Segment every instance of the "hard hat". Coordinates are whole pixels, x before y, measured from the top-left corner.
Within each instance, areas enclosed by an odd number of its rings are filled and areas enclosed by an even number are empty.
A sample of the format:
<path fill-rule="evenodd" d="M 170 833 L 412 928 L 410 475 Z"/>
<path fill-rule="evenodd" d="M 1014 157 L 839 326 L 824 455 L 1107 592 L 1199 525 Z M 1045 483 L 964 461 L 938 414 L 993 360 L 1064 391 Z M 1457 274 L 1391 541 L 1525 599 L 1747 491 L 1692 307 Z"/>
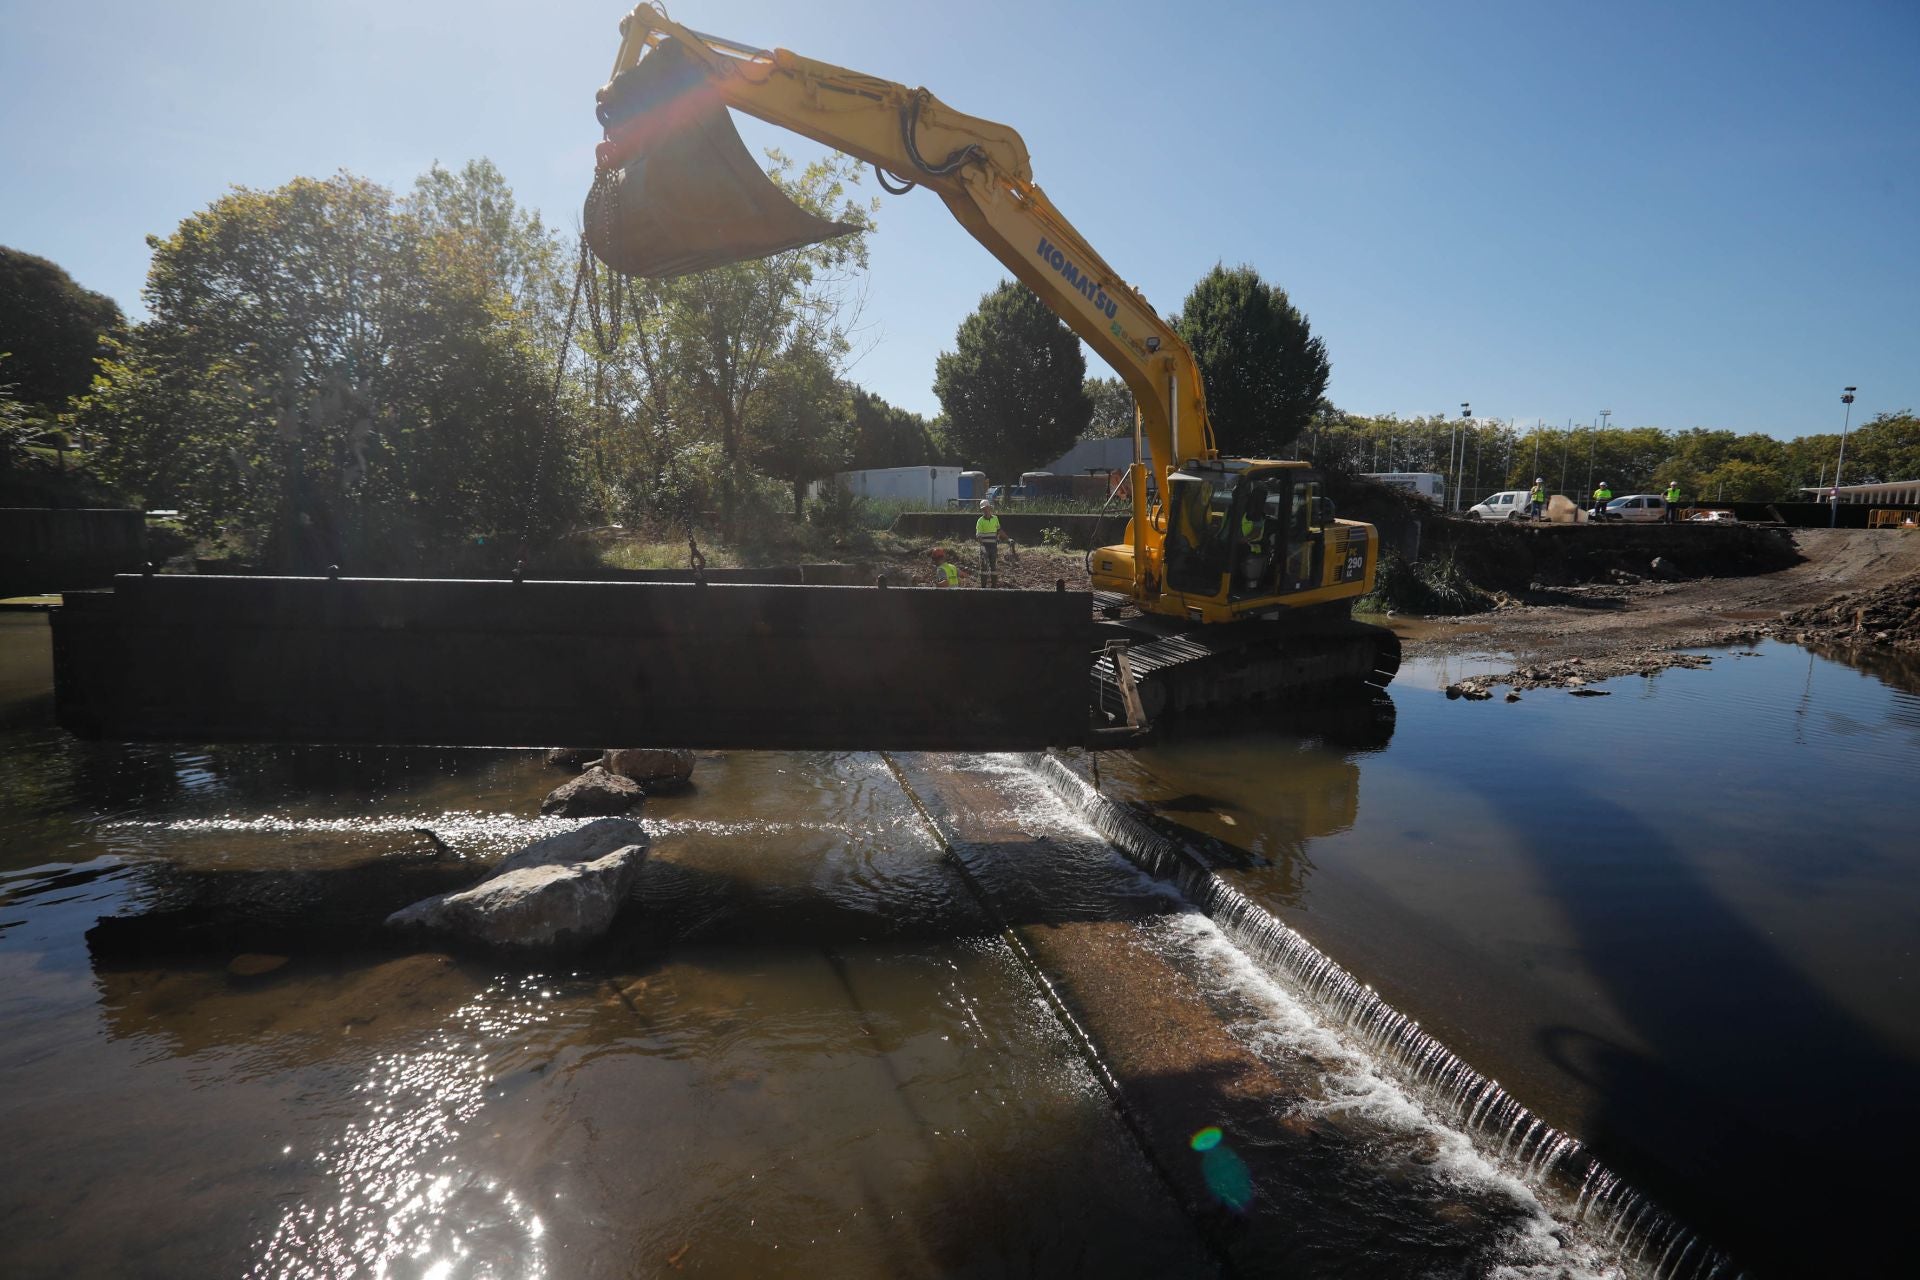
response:
<path fill-rule="evenodd" d="M 1536 477 L 1535 484 L 1544 484 L 1544 477 Z"/>
<path fill-rule="evenodd" d="M 982 499 L 979 505 L 981 509 L 992 509 L 993 504 L 990 499 Z"/>

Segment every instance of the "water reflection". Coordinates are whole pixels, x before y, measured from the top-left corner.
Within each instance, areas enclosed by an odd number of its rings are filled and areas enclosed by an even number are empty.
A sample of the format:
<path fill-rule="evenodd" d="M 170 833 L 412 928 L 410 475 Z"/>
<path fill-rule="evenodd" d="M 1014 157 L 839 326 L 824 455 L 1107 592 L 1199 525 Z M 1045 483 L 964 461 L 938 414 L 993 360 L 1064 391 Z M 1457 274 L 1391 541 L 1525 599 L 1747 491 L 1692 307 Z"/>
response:
<path fill-rule="evenodd" d="M 1109 790 L 1208 840 L 1223 879 L 1301 931 L 1556 1125 L 1582 1135 L 1604 1159 L 1737 1253 L 1791 1273 L 1870 1272 L 1903 1255 L 1900 1161 L 1920 1131 L 1920 993 L 1902 977 L 1920 910 L 1920 851 L 1912 844 L 1910 793 L 1920 707 L 1907 667 L 1878 661 L 1864 672 L 1784 644 L 1716 654 L 1712 668 L 1609 681 L 1614 698 L 1583 700 L 1539 690 L 1517 703 L 1463 704 L 1404 688 L 1393 742 L 1381 753 L 1343 755 L 1318 742 L 1247 738 L 1228 748 L 1186 743 L 1137 756 L 1131 771 L 1103 761 Z M 1343 822 L 1307 780 L 1338 777 L 1347 766 L 1363 774 L 1367 802 Z M 1838 1240 L 1825 1223 L 1854 1223 Z"/>
<path fill-rule="evenodd" d="M 1362 758 L 1388 748 L 1396 722 L 1395 704 L 1384 695 L 1373 699 L 1265 711 L 1233 720 L 1215 720 L 1163 738 L 1135 753 L 1110 753 L 1084 767 L 1112 779 L 1119 792 L 1140 806 L 1142 819 L 1159 832 L 1194 844 L 1224 864 L 1258 865 L 1266 869 L 1266 881 L 1278 902 L 1300 902 L 1315 865 L 1307 850 L 1313 840 L 1351 830 L 1358 817 Z"/>
<path fill-rule="evenodd" d="M 1132 1147 L 1095 1078 L 875 758 L 833 754 L 703 757 L 694 791 L 646 806 L 654 852 L 641 879 L 647 910 L 622 921 L 621 936 L 558 973 L 507 972 L 485 960 L 412 953 L 376 925 L 392 903 L 446 887 L 487 859 L 551 830 L 531 813 L 556 778 L 529 753 L 123 749 L 77 742 L 54 729 L 40 632 L 0 635 L 0 675 L 19 667 L 29 678 L 0 692 L 0 1113 L 10 1152 L 0 1168 L 0 1270 L 10 1274 L 498 1275 L 573 1272 L 881 1276 L 959 1272 L 1206 1274 L 1213 1268 L 1189 1221 Z M 436 860 L 415 827 L 430 827 L 457 855 Z"/>

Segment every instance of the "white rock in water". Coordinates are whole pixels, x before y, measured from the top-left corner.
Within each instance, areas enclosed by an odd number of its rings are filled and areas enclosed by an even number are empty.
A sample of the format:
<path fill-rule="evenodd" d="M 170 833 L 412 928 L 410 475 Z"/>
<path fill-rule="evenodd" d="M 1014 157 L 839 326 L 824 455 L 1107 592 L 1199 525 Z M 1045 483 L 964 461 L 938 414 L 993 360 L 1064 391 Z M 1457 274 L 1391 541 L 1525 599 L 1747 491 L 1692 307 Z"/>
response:
<path fill-rule="evenodd" d="M 606 817 L 534 842 L 502 860 L 492 871 L 495 875 L 528 867 L 593 861 L 627 845 L 647 845 L 648 838 L 641 823 L 632 818 Z"/>
<path fill-rule="evenodd" d="M 425 899 L 388 916 L 387 926 L 403 930 L 418 930 L 500 948 L 545 950 L 583 946 L 603 935 L 628 897 L 647 850 L 646 838 L 638 823 L 628 819 L 605 819 L 533 844 L 509 857 L 488 877 L 470 888 Z"/>

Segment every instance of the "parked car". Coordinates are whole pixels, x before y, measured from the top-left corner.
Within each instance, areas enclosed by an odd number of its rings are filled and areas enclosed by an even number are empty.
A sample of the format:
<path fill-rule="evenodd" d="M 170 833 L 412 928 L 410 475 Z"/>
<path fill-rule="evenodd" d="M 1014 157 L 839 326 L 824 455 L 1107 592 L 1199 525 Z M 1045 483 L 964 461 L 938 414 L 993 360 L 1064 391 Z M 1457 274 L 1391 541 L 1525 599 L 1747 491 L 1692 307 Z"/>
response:
<path fill-rule="evenodd" d="M 1661 522 L 1667 518 L 1667 504 L 1660 494 L 1634 494 L 1615 498 L 1607 504 L 1602 518 L 1611 521 L 1640 522 Z"/>
<path fill-rule="evenodd" d="M 1732 511 L 1723 509 L 1697 510 L 1689 518 L 1689 522 L 1716 523 L 1738 523 L 1737 518 Z"/>
<path fill-rule="evenodd" d="M 1467 509 L 1464 514 L 1469 520 L 1504 520 L 1526 517 L 1530 498 L 1529 490 L 1501 491 Z"/>

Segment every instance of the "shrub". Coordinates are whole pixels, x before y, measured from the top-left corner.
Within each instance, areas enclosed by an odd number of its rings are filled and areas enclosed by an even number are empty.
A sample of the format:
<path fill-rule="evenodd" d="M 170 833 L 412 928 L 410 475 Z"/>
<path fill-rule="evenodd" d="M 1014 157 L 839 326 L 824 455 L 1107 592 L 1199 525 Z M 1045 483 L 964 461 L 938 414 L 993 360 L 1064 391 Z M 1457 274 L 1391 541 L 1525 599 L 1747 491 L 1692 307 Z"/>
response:
<path fill-rule="evenodd" d="M 1374 591 L 1357 602 L 1357 608 L 1371 612 L 1389 611 L 1435 615 L 1459 615 L 1483 611 L 1491 606 L 1491 598 L 1468 578 L 1464 570 L 1452 555 L 1410 564 L 1393 551 L 1382 555 L 1377 571 Z"/>

